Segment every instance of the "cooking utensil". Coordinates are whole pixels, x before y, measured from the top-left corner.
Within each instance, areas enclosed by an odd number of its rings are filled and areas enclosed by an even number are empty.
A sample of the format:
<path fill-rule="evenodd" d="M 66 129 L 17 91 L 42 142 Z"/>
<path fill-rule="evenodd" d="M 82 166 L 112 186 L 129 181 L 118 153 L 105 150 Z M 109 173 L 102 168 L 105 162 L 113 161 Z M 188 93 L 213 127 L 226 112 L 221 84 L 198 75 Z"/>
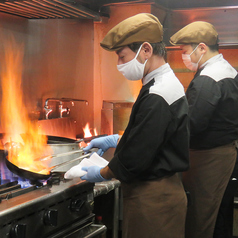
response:
<path fill-rule="evenodd" d="M 81 160 L 87 157 L 90 157 L 91 155 L 91 153 L 90 153 L 83 155 L 77 158 L 70 160 L 54 166 L 50 167 L 51 172 L 52 170 L 68 164 L 72 163 L 81 159 Z"/>
<path fill-rule="evenodd" d="M 52 173 L 52 170 L 64 165 L 74 162 L 78 160 L 82 160 L 82 159 L 90 156 L 92 154 L 90 153 L 84 155 L 69 161 L 53 166 L 49 168 L 50 172 L 49 174 L 39 173 L 34 172 L 23 169 L 18 167 L 12 163 L 8 160 L 8 156 L 5 156 L 5 159 L 6 165 L 10 171 L 19 176 L 30 180 L 31 181 L 46 180 L 51 177 Z"/>
<path fill-rule="evenodd" d="M 72 151 L 56 154 L 54 154 L 42 157 L 35 159 L 33 160 L 36 161 L 42 161 L 58 157 L 68 156 L 69 155 L 77 153 L 84 152 L 83 149 L 79 149 L 79 150 Z"/>
<path fill-rule="evenodd" d="M 22 177 L 28 179 L 32 181 L 39 180 L 46 180 L 53 175 L 51 170 L 53 170 L 57 168 L 62 165 L 62 166 L 70 163 L 75 161 L 77 159 L 79 160 L 85 158 L 91 154 L 91 153 L 84 155 L 72 160 L 56 165 L 50 168 L 50 174 L 38 173 L 33 172 L 20 168 L 9 161 L 7 156 L 8 150 L 8 148 L 5 148 L 5 153 L 6 153 L 5 157 L 5 161 L 7 166 L 9 170 L 20 177 Z M 52 136 L 47 136 L 48 138 L 47 144 L 60 144 L 64 145 L 68 143 L 70 144 L 79 143 L 86 140 L 88 142 L 93 139 L 98 137 L 105 136 L 107 135 L 100 135 L 93 137 L 76 140 L 71 139 L 62 137 Z M 3 139 L 5 134 L 0 133 L 0 139 Z M 24 139 L 24 136 L 28 136 L 23 134 L 21 135 Z M 2 143 L 4 145 L 3 140 Z"/>
<path fill-rule="evenodd" d="M 62 137 L 54 136 L 47 136 L 48 138 L 47 144 L 53 144 L 58 143 L 56 144 L 63 143 L 61 144 L 68 143 L 78 143 L 83 142 L 87 143 L 91 141 L 93 139 L 101 137 L 107 136 L 107 134 L 103 134 L 101 135 L 93 136 L 80 139 L 78 139 L 76 140 Z"/>
<path fill-rule="evenodd" d="M 67 143 L 71 144 L 75 143 L 76 144 L 84 141 L 84 139 L 78 139 L 76 140 L 63 137 L 53 136 L 47 136 L 47 144 L 67 144 Z"/>

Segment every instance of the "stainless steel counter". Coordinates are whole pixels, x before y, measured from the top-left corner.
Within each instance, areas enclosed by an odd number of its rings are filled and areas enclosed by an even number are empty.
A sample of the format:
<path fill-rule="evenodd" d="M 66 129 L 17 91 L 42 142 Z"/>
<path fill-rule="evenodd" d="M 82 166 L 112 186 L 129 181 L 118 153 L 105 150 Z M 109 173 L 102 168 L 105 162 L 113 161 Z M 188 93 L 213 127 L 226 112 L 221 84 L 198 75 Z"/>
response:
<path fill-rule="evenodd" d="M 99 182 L 95 183 L 94 190 L 94 197 L 100 196 L 100 195 L 109 193 L 111 191 L 116 189 L 120 187 L 120 183 L 121 184 L 119 180 L 113 179 L 109 181 Z"/>

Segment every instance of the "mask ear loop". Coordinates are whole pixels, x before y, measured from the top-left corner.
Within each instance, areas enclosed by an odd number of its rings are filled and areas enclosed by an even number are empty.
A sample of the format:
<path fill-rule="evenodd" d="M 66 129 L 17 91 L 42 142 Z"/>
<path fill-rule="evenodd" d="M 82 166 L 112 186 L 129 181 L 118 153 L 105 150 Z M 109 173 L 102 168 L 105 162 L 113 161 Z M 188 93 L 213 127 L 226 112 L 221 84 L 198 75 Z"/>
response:
<path fill-rule="evenodd" d="M 138 50 L 134 59 L 138 60 L 137 59 L 137 58 L 143 45 L 142 43 Z M 144 63 L 144 65 L 147 63 L 148 59 L 146 59 Z"/>
<path fill-rule="evenodd" d="M 138 50 L 136 54 L 135 59 L 137 58 L 143 45 L 142 43 Z"/>
<path fill-rule="evenodd" d="M 195 51 L 201 43 L 206 44 L 202 42 L 198 44 L 192 52 L 191 52 L 189 56 L 191 56 Z M 202 58 L 204 54 L 202 54 L 197 63 L 198 64 Z"/>
<path fill-rule="evenodd" d="M 190 56 L 195 52 L 198 47 L 200 43 L 195 47 L 195 49 L 188 55 Z"/>
<path fill-rule="evenodd" d="M 202 58 L 204 54 L 202 54 L 197 63 L 198 64 Z M 201 43 L 200 42 L 196 48 L 202 43 L 202 44 L 206 44 L 202 42 Z"/>

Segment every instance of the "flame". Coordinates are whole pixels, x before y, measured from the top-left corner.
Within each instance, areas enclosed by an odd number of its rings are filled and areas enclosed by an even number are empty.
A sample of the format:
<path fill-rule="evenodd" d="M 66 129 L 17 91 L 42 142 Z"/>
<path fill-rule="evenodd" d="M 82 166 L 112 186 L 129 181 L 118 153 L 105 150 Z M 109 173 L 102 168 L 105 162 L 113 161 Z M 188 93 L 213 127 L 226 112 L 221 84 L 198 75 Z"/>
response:
<path fill-rule="evenodd" d="M 92 137 L 93 135 L 91 132 L 90 127 L 88 122 L 83 129 L 84 133 L 84 138 Z M 96 128 L 93 129 L 94 135 L 95 136 L 99 135 L 98 134 Z"/>
<path fill-rule="evenodd" d="M 28 115 L 27 110 L 23 102 L 23 96 L 21 87 L 23 66 L 23 55 L 24 49 L 23 45 L 18 46 L 12 37 L 11 40 L 6 42 L 4 46 L 4 57 L 1 74 L 2 98 L 0 111 L 1 115 L 1 126 L 7 136 L 5 139 L 8 143 L 8 160 L 18 167 L 33 172 L 50 173 L 46 162 L 38 161 L 34 161 L 35 159 L 43 156 L 46 152 L 47 138 L 38 126 L 36 121 L 31 121 Z"/>
<path fill-rule="evenodd" d="M 84 133 L 84 138 L 92 137 L 92 135 L 90 131 L 89 123 L 87 123 L 83 129 Z"/>
<path fill-rule="evenodd" d="M 84 138 L 88 138 L 93 136 L 93 134 L 91 132 L 90 127 L 88 122 L 83 129 L 84 133 Z M 90 142 L 86 143 L 83 141 L 84 142 L 80 142 L 79 146 L 82 147 L 84 147 L 88 145 L 89 143 Z M 94 135 L 95 136 L 99 135 L 98 134 L 96 128 L 93 129 Z"/>

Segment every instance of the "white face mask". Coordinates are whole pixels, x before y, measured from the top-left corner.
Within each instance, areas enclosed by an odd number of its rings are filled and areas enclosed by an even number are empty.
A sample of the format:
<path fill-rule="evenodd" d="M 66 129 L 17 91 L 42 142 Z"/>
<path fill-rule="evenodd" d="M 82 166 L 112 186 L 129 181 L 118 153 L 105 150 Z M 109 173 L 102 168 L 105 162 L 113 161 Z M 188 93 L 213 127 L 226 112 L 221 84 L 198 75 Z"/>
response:
<path fill-rule="evenodd" d="M 122 73 L 126 79 L 134 81 L 142 79 L 144 74 L 144 70 L 147 60 L 143 63 L 145 64 L 140 63 L 137 59 L 138 54 L 139 55 L 142 45 L 141 45 L 135 57 L 135 58 L 128 62 L 117 66 L 118 71 Z"/>
<path fill-rule="evenodd" d="M 192 71 L 197 71 L 198 67 L 198 63 L 199 63 L 203 56 L 203 53 L 197 63 L 193 63 L 191 60 L 191 55 L 195 52 L 196 48 L 197 50 L 198 44 L 195 49 L 190 53 L 192 54 L 182 54 L 182 59 L 186 67 Z"/>

